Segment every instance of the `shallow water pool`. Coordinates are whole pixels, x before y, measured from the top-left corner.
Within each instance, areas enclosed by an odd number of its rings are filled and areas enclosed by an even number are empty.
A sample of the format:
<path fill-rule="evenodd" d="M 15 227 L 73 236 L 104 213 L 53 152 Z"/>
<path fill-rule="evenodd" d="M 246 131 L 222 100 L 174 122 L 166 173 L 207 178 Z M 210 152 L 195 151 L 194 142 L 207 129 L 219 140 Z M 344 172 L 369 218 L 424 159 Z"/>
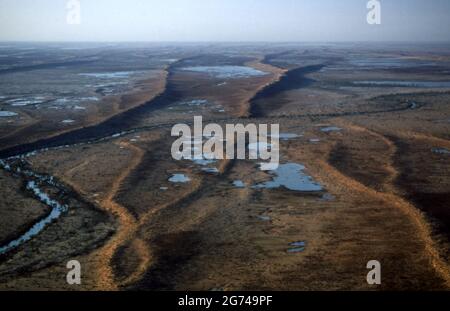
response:
<path fill-rule="evenodd" d="M 262 76 L 266 75 L 267 73 L 250 67 L 242 66 L 235 66 L 227 65 L 225 66 L 202 66 L 188 67 L 182 68 L 183 71 L 187 71 L 199 73 L 205 73 L 211 76 L 218 78 L 225 79 L 240 78 L 244 78 Z"/>
<path fill-rule="evenodd" d="M 306 192 L 315 192 L 324 191 L 323 187 L 319 184 L 313 181 L 312 177 L 308 176 L 303 172 L 305 168 L 304 166 L 296 163 L 289 163 L 287 164 L 282 164 L 275 170 L 270 172 L 274 175 L 272 181 L 265 182 L 257 185 L 253 186 L 253 188 L 258 189 L 274 189 L 283 187 L 289 190 L 295 191 Z"/>

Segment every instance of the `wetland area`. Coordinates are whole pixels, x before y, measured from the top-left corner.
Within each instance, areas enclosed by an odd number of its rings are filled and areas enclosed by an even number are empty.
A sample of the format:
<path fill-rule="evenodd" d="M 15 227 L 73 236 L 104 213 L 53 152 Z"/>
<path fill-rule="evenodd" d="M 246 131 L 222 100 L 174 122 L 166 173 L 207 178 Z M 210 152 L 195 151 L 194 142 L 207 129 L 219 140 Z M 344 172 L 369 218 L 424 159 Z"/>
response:
<path fill-rule="evenodd" d="M 450 45 L 435 44 L 407 46 L 396 44 L 209 44 L 85 44 L 80 48 L 73 44 L 16 43 L 0 46 L 0 266 L 0 290 L 334 290 L 446 290 L 450 289 Z M 202 116 L 205 123 L 230 124 L 280 124 L 278 169 L 262 169 L 265 163 L 255 160 L 173 160 L 171 128 L 178 123 L 192 124 L 195 116 Z M 66 262 L 77 259 L 83 267 L 83 283 L 75 289 L 66 283 Z M 378 288 L 366 284 L 367 262 L 372 260 L 381 261 L 385 278 Z M 249 144 L 248 149 L 258 150 L 261 146 Z"/>

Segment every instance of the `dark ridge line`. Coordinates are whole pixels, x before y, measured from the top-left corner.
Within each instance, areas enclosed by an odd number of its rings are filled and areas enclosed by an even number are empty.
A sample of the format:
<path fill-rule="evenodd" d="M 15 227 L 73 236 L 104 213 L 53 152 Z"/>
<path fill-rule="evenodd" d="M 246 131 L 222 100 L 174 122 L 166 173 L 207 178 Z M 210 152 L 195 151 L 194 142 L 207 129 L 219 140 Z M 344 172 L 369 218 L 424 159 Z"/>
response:
<path fill-rule="evenodd" d="M 195 61 L 200 60 L 200 64 L 203 59 L 213 58 L 219 56 L 224 56 L 227 58 L 226 59 L 218 64 L 212 65 L 213 66 L 234 65 L 239 66 L 237 65 L 242 66 L 247 62 L 251 60 L 256 60 L 256 58 L 249 56 L 229 56 L 218 53 L 203 53 L 201 54 L 192 56 L 181 59 L 175 63 L 172 64 L 174 69 L 182 68 L 183 66 L 188 65 L 187 62 Z"/>
<path fill-rule="evenodd" d="M 423 195 L 437 196 L 442 195 L 447 195 L 449 192 L 426 193 L 425 191 L 421 192 L 421 191 L 413 188 L 408 182 L 408 171 L 400 163 L 402 154 L 410 148 L 408 141 L 392 134 L 386 135 L 381 134 L 386 138 L 390 140 L 396 147 L 396 151 L 393 155 L 392 160 L 392 165 L 398 172 L 393 184 L 404 192 L 400 197 L 411 203 L 414 207 L 425 215 L 426 219 L 431 225 L 431 232 L 432 234 L 440 244 L 450 243 L 450 220 L 448 216 L 439 215 L 439 211 L 433 209 L 434 204 L 425 203 L 421 197 Z M 447 254 L 443 253 L 446 257 L 449 253 L 447 250 Z"/>
<path fill-rule="evenodd" d="M 272 116 L 271 118 L 291 119 L 304 118 L 329 118 L 340 117 L 353 116 L 366 115 L 382 113 L 393 112 L 399 112 L 409 110 L 416 110 L 422 108 L 426 104 L 410 103 L 407 106 L 382 110 L 367 111 L 351 112 L 336 113 L 324 114 L 316 114 L 298 115 L 294 115 L 286 116 L 288 115 L 278 116 Z"/>
<path fill-rule="evenodd" d="M 276 58 L 281 56 L 288 55 L 293 52 L 296 52 L 296 50 L 289 50 L 287 51 L 280 52 L 276 53 L 273 53 L 265 55 L 261 62 L 275 67 L 280 68 L 279 66 L 274 65 L 271 61 Z"/>
<path fill-rule="evenodd" d="M 419 109 L 426 105 L 425 104 L 415 103 L 416 108 L 414 108 L 414 103 L 407 104 L 407 106 L 389 109 L 369 111 L 350 112 L 321 114 L 289 115 L 281 115 L 257 117 L 252 116 L 237 118 L 230 117 L 226 118 L 218 118 L 204 119 L 203 122 L 228 122 L 232 121 L 239 122 L 258 121 L 278 119 L 304 119 L 308 118 L 313 119 L 329 118 L 366 115 L 391 112 L 399 112 L 413 109 Z M 48 148 L 49 149 L 65 146 L 73 146 L 78 144 L 103 142 L 109 138 L 114 139 L 117 137 L 112 137 L 113 133 L 109 135 L 100 136 L 90 139 L 82 140 L 71 143 L 65 143 L 59 144 L 55 143 L 51 145 L 45 143 L 49 141 L 54 142 L 55 139 L 61 136 L 55 136 L 54 138 L 46 139 L 27 144 L 16 146 L 0 151 L 0 159 L 3 159 L 28 153 L 28 152 L 37 151 Z M 130 128 L 125 131 L 124 135 L 134 133 L 150 130 L 167 128 L 182 122 L 189 125 L 193 124 L 193 120 L 177 120 L 173 122 L 156 124 L 149 126 Z M 18 152 L 21 150 L 27 150 L 24 152 Z"/>
<path fill-rule="evenodd" d="M 39 149 L 48 148 L 52 148 L 65 145 L 72 145 L 93 140 L 97 138 L 104 137 L 126 131 L 129 127 L 130 123 L 145 112 L 151 111 L 165 105 L 167 97 L 167 91 L 152 100 L 142 105 L 112 117 L 96 125 L 85 127 L 51 137 L 38 140 L 34 142 L 24 144 L 11 147 L 0 151 L 0 158 L 7 158 L 13 156 L 27 153 Z"/>
<path fill-rule="evenodd" d="M 170 78 L 173 74 L 172 69 L 179 64 L 182 60 L 172 63 L 166 69 L 167 73 L 166 84 L 164 91 L 152 99 L 141 105 L 118 114 L 97 124 L 81 128 L 65 133 L 60 134 L 52 137 L 40 139 L 36 141 L 6 148 L 0 151 L 0 158 L 6 158 L 34 151 L 39 149 L 50 148 L 67 145 L 72 145 L 89 141 L 94 140 L 130 130 L 134 124 L 140 120 L 144 114 L 158 110 L 164 107 L 169 103 L 176 101 L 179 96 L 170 82 Z"/>
<path fill-rule="evenodd" d="M 39 139 L 36 141 L 15 146 L 0 150 L 0 159 L 3 159 L 28 153 L 39 149 L 52 148 L 68 145 L 74 145 L 79 143 L 83 143 L 107 137 L 111 135 L 137 129 L 132 127 L 144 114 L 158 110 L 164 107 L 168 104 L 177 100 L 180 96 L 174 89 L 173 85 L 170 82 L 175 70 L 187 60 L 196 59 L 199 57 L 192 57 L 181 59 L 169 65 L 166 69 L 168 74 L 166 80 L 166 86 L 163 92 L 144 104 L 118 114 L 95 125 L 88 126 L 47 138 Z"/>
<path fill-rule="evenodd" d="M 25 66 L 6 69 L 0 70 L 0 75 L 12 73 L 23 72 L 37 70 L 48 69 L 66 66 L 73 66 L 89 64 L 90 64 L 95 62 L 99 60 L 77 60 L 79 61 L 59 62 L 53 63 L 49 63 L 34 65 Z"/>
<path fill-rule="evenodd" d="M 324 63 L 319 65 L 314 65 L 292 69 L 283 74 L 281 78 L 273 83 L 265 87 L 261 90 L 256 93 L 249 101 L 250 105 L 250 117 L 256 117 L 256 118 L 265 116 L 264 112 L 258 107 L 256 105 L 256 101 L 266 98 L 269 98 L 286 91 L 298 89 L 309 86 L 316 81 L 305 77 L 305 75 L 321 70 L 324 66 L 325 67 Z"/>
<path fill-rule="evenodd" d="M 175 101 L 179 96 L 170 81 L 170 77 L 173 75 L 173 71 L 177 69 L 179 65 L 184 63 L 186 60 L 195 59 L 198 57 L 189 57 L 191 58 L 181 59 L 173 63 L 166 68 L 168 74 L 166 80 L 166 86 L 163 92 L 151 100 L 139 106 L 118 114 L 95 125 L 84 127 L 65 133 L 60 134 L 52 137 L 40 139 L 36 141 L 15 146 L 0 150 L 0 158 L 2 159 L 28 153 L 39 149 L 50 148 L 67 145 L 73 145 L 80 143 L 91 141 L 133 129 L 133 125 L 140 119 L 143 114 L 161 109 L 169 103 Z M 49 64 L 36 66 L 50 66 Z M 73 63 L 79 64 L 79 61 Z M 52 67 L 56 64 L 51 64 Z"/>
<path fill-rule="evenodd" d="M 121 123 L 123 118 L 134 117 L 138 117 L 143 113 L 157 110 L 166 105 L 168 100 L 170 100 L 170 85 L 166 85 L 165 91 L 153 99 L 142 105 L 129 110 L 104 121 L 99 124 L 65 133 L 52 137 L 0 150 L 0 159 L 3 159 L 28 153 L 37 150 L 48 148 L 54 148 L 64 146 L 70 146 L 82 143 L 96 142 L 106 139 L 110 136 L 124 131 L 129 132 L 135 132 L 168 127 L 181 122 L 192 124 L 191 120 L 187 122 L 182 120 L 179 120 L 169 123 L 156 124 L 151 126 L 135 127 L 131 127 L 125 128 Z M 230 117 L 204 120 L 204 122 L 243 121 L 267 119 L 290 119 L 313 118 L 328 118 L 352 116 L 376 114 L 380 113 L 405 111 L 413 108 L 413 104 L 410 104 L 406 107 L 402 107 L 382 110 L 320 114 L 292 115 L 266 116 L 251 115 L 247 117 L 237 118 Z M 387 98 L 395 96 L 414 96 L 418 95 L 431 96 L 442 94 L 450 94 L 450 92 L 426 92 L 422 93 L 415 93 L 401 94 L 383 95 L 373 98 L 372 100 Z M 169 81 L 169 77 L 173 75 L 172 69 L 184 60 L 184 58 L 170 65 L 167 69 L 168 74 L 167 81 Z M 426 104 L 417 104 L 415 109 L 419 109 Z M 315 65 L 304 68 L 322 66 L 324 65 Z M 96 131 L 101 130 L 101 135 Z M 174 98 L 178 94 L 172 94 Z M 118 124 L 117 129 L 113 126 Z M 303 67 L 296 69 L 303 70 Z"/>

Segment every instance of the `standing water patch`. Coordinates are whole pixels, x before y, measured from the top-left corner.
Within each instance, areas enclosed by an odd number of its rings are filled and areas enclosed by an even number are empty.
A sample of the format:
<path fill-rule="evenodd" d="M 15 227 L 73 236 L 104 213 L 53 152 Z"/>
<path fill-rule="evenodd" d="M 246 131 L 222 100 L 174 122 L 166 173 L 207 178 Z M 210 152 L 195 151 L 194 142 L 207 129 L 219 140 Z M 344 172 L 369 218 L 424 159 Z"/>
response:
<path fill-rule="evenodd" d="M 233 181 L 233 183 L 234 187 L 239 188 L 245 188 L 245 183 L 243 181 L 239 180 L 237 180 Z"/>
<path fill-rule="evenodd" d="M 306 246 L 306 242 L 302 241 L 297 241 L 299 242 L 294 242 L 289 244 L 290 247 L 292 247 L 287 250 L 288 253 L 297 253 L 302 252 L 304 251 Z"/>
<path fill-rule="evenodd" d="M 169 177 L 169 182 L 176 183 L 186 183 L 190 181 L 190 178 L 183 174 L 174 174 L 170 179 Z"/>
<path fill-rule="evenodd" d="M 17 113 L 8 111 L 0 111 L 0 117 L 13 117 L 18 115 Z"/>
<path fill-rule="evenodd" d="M 333 127 L 327 127 L 321 128 L 321 131 L 325 133 L 336 132 L 338 132 L 342 130 L 341 128 L 332 126 Z"/>
<path fill-rule="evenodd" d="M 443 148 L 434 148 L 433 147 L 432 152 L 436 154 L 441 154 L 450 155 L 450 150 Z"/>
<path fill-rule="evenodd" d="M 216 78 L 225 79 L 241 78 L 245 78 L 263 76 L 268 73 L 255 69 L 251 67 L 241 66 L 236 66 L 226 65 L 224 66 L 202 66 L 188 67 L 182 68 L 183 71 L 187 71 L 199 73 L 203 73 L 207 74 Z"/>
<path fill-rule="evenodd" d="M 289 163 L 287 164 L 281 164 L 276 170 L 270 171 L 274 176 L 272 181 L 265 182 L 257 185 L 252 188 L 259 189 L 274 189 L 278 188 L 283 187 L 289 190 L 295 191 L 306 192 L 316 192 L 323 191 L 323 187 L 319 184 L 313 181 L 313 179 L 302 171 L 306 168 L 302 165 L 294 163 Z"/>

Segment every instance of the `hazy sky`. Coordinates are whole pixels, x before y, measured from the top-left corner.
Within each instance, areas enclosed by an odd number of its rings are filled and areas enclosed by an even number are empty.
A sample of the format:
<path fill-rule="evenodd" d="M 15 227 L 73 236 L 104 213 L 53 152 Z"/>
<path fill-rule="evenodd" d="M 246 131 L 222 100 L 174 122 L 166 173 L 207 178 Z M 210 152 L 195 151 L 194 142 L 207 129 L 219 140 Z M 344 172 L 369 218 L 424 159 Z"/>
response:
<path fill-rule="evenodd" d="M 68 25 L 66 21 L 67 12 L 66 7 L 68 0 L 0 0 L 0 41 L 450 41 L 450 0 L 381 0 L 382 10 L 382 25 L 368 25 L 366 21 L 367 10 L 366 5 L 368 0 L 79 0 L 81 4 L 81 25 Z"/>

